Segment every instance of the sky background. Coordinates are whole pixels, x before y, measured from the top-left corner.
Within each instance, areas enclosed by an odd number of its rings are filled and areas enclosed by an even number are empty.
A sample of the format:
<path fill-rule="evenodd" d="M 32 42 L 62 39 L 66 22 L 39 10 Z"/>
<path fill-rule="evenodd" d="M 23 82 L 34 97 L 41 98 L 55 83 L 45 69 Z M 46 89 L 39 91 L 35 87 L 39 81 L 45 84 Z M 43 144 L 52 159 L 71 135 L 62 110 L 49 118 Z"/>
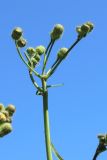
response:
<path fill-rule="evenodd" d="M 28 42 L 27 47 L 31 46 L 34 47 L 41 45 L 47 46 L 50 39 L 49 34 L 55 24 L 59 23 L 64 25 L 65 29 L 63 37 L 55 43 L 48 67 L 48 69 L 55 60 L 57 51 L 62 47 L 69 47 L 75 40 L 77 36 L 75 29 L 76 26 L 88 21 L 94 22 L 95 27 L 93 31 L 77 45 L 59 67 L 54 75 L 49 79 L 48 84 L 64 83 L 63 87 L 49 89 L 49 105 L 51 132 L 52 141 L 59 152 L 65 160 L 92 160 L 95 151 L 98 143 L 97 135 L 100 133 L 107 133 L 107 54 L 106 50 L 107 24 L 107 0 L 92 0 L 88 1 L 84 0 L 50 0 L 22 0 L 9 0 L 11 1 L 1 0 L 0 6 L 0 102 L 6 106 L 10 103 L 16 105 L 16 112 L 13 118 L 13 132 L 5 137 L 0 139 L 0 158 L 4 160 L 46 160 L 45 146 L 44 139 L 43 118 L 42 97 L 35 95 L 36 91 L 29 78 L 27 68 L 23 63 L 17 54 L 13 40 L 11 38 L 12 29 L 17 26 L 23 27 L 24 35 Z M 98 157 L 98 160 L 107 160 L 107 152 Z M 53 160 L 57 160 L 56 159 L 53 155 Z"/>

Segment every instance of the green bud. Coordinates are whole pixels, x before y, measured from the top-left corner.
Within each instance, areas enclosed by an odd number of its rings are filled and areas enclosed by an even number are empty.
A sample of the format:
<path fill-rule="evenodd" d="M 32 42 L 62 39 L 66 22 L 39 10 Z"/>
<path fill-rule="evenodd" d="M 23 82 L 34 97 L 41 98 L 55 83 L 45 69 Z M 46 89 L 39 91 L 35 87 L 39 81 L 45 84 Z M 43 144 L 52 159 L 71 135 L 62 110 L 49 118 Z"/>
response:
<path fill-rule="evenodd" d="M 76 29 L 76 31 L 79 35 L 81 32 L 81 26 L 77 26 Z"/>
<path fill-rule="evenodd" d="M 11 123 L 11 121 L 12 121 L 8 111 L 4 110 L 6 111 L 2 111 L 2 112 L 4 115 L 6 119 L 5 121 Z"/>
<path fill-rule="evenodd" d="M 103 134 L 99 134 L 98 137 L 99 140 L 104 139 L 105 139 L 105 135 Z"/>
<path fill-rule="evenodd" d="M 25 39 L 24 38 L 20 38 L 17 42 L 18 47 L 23 48 L 21 47 L 25 47 L 26 43 L 27 43 Z"/>
<path fill-rule="evenodd" d="M 88 25 L 90 28 L 89 32 L 91 32 L 93 30 L 94 26 L 91 22 L 87 22 L 86 25 Z"/>
<path fill-rule="evenodd" d="M 10 116 L 14 115 L 13 114 L 16 110 L 15 106 L 11 104 L 7 106 L 5 110 L 8 111 L 9 115 Z"/>
<path fill-rule="evenodd" d="M 105 144 L 103 145 L 107 145 L 107 134 L 101 134 L 99 135 L 98 136 L 99 142 Z"/>
<path fill-rule="evenodd" d="M 64 27 L 60 24 L 56 24 L 53 29 L 50 35 L 52 40 L 56 40 L 60 38 L 64 30 Z"/>
<path fill-rule="evenodd" d="M 34 56 L 36 52 L 34 48 L 30 47 L 28 48 L 27 48 L 26 52 L 27 50 L 27 52 L 30 57 Z"/>
<path fill-rule="evenodd" d="M 6 117 L 1 111 L 0 114 L 0 123 L 6 122 Z"/>
<path fill-rule="evenodd" d="M 37 46 L 35 49 L 37 54 L 38 53 L 39 55 L 43 55 L 41 54 L 45 53 L 46 50 L 44 46 L 40 45 L 41 46 Z"/>
<path fill-rule="evenodd" d="M 81 29 L 81 26 L 77 26 L 76 29 L 77 34 L 78 32 L 78 38 L 80 38 L 84 37 L 84 34 Z"/>
<path fill-rule="evenodd" d="M 1 111 L 5 109 L 3 104 L 0 104 L 0 111 Z"/>
<path fill-rule="evenodd" d="M 67 55 L 67 53 L 68 49 L 66 48 L 61 48 L 58 53 L 57 56 L 58 59 L 64 59 Z"/>
<path fill-rule="evenodd" d="M 12 35 L 11 35 L 14 40 L 18 40 L 22 35 L 23 32 L 21 28 L 20 27 L 16 27 L 12 32 Z"/>
<path fill-rule="evenodd" d="M 10 123 L 2 123 L 4 124 L 0 124 L 0 137 L 2 137 L 8 134 L 12 131 L 12 127 Z"/>
<path fill-rule="evenodd" d="M 90 30 L 90 29 L 89 25 L 85 24 L 84 23 L 81 27 L 81 31 L 85 34 L 87 34 Z"/>
<path fill-rule="evenodd" d="M 76 30 L 78 34 L 78 38 L 82 38 L 86 36 L 89 32 L 91 32 L 94 26 L 91 22 L 88 22 L 86 23 L 81 26 L 76 27 Z"/>

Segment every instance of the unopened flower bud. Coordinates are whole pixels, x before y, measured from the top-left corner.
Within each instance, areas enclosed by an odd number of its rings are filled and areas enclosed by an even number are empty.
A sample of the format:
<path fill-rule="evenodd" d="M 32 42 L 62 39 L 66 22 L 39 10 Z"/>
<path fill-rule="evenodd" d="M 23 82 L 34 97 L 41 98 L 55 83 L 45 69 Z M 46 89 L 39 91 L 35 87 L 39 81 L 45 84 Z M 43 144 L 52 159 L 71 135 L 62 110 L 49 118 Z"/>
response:
<path fill-rule="evenodd" d="M 3 104 L 0 104 L 0 111 L 1 111 L 5 109 Z"/>
<path fill-rule="evenodd" d="M 6 122 L 6 116 L 2 113 L 0 111 L 0 123 Z"/>
<path fill-rule="evenodd" d="M 76 29 L 76 31 L 79 35 L 81 32 L 81 26 L 77 26 Z"/>
<path fill-rule="evenodd" d="M 26 49 L 28 50 L 26 50 L 29 56 L 30 57 L 34 56 L 36 52 L 34 48 L 30 47 L 28 48 Z"/>
<path fill-rule="evenodd" d="M 15 28 L 12 32 L 12 35 L 11 35 L 14 40 L 18 40 L 22 35 L 23 32 L 21 28 L 19 27 Z"/>
<path fill-rule="evenodd" d="M 50 35 L 52 40 L 56 40 L 60 38 L 64 30 L 64 27 L 60 24 L 56 24 L 53 29 Z"/>
<path fill-rule="evenodd" d="M 105 139 L 105 135 L 103 134 L 99 134 L 98 137 L 99 140 L 104 139 Z"/>
<path fill-rule="evenodd" d="M 91 32 L 94 26 L 91 22 L 88 22 L 86 23 L 81 26 L 76 27 L 76 30 L 78 34 L 78 38 L 80 38 L 80 39 L 84 37 L 90 32 Z"/>
<path fill-rule="evenodd" d="M 37 46 L 35 49 L 37 54 L 38 53 L 39 55 L 43 55 L 41 54 L 45 53 L 46 50 L 44 46 L 40 45 L 41 46 Z"/>
<path fill-rule="evenodd" d="M 90 30 L 90 29 L 89 25 L 85 24 L 84 23 L 81 27 L 82 32 L 85 34 L 87 34 Z"/>
<path fill-rule="evenodd" d="M 7 117 L 8 119 L 9 115 L 8 111 L 5 110 L 1 112 L 5 115 L 6 119 Z"/>
<path fill-rule="evenodd" d="M 26 43 L 27 43 L 25 39 L 24 38 L 20 38 L 17 42 L 18 47 L 23 48 L 21 47 L 25 47 Z"/>
<path fill-rule="evenodd" d="M 86 24 L 90 27 L 89 33 L 90 32 L 93 30 L 94 26 L 91 22 L 87 22 Z"/>
<path fill-rule="evenodd" d="M 58 59 L 64 59 L 67 55 L 67 53 L 68 49 L 66 48 L 61 48 L 58 53 L 57 56 Z"/>
<path fill-rule="evenodd" d="M 0 125 L 0 137 L 2 137 L 8 134 L 12 131 L 12 127 L 10 123 L 4 123 Z"/>
<path fill-rule="evenodd" d="M 16 110 L 15 106 L 11 104 L 7 106 L 5 110 L 8 111 L 9 115 L 10 116 L 14 115 L 13 114 Z"/>

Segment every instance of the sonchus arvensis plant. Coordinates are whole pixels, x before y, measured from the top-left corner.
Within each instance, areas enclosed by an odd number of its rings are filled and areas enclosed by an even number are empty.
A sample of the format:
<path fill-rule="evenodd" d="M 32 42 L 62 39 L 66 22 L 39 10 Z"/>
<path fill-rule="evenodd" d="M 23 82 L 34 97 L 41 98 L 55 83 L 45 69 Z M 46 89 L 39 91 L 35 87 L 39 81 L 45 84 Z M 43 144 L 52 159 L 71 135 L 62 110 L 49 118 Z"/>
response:
<path fill-rule="evenodd" d="M 31 47 L 26 48 L 24 53 L 21 52 L 21 48 L 25 47 L 27 42 L 23 36 L 23 30 L 19 27 L 17 27 L 13 30 L 11 35 L 13 40 L 14 40 L 17 51 L 21 59 L 27 67 L 27 68 L 29 75 L 30 78 L 33 84 L 36 89 L 36 94 L 42 96 L 43 100 L 43 110 L 44 124 L 45 142 L 46 146 L 46 150 L 47 160 L 52 160 L 52 152 L 54 153 L 59 160 L 63 160 L 63 159 L 59 154 L 55 148 L 52 142 L 52 140 L 50 134 L 49 114 L 48 109 L 48 91 L 50 87 L 55 87 L 60 86 L 63 84 L 59 84 L 51 85 L 47 84 L 48 79 L 53 75 L 58 67 L 68 55 L 73 48 L 84 38 L 93 30 L 94 26 L 91 22 L 88 22 L 76 27 L 76 29 L 77 34 L 76 39 L 73 44 L 72 43 L 70 47 L 63 47 L 59 49 L 56 55 L 56 59 L 54 60 L 52 65 L 49 70 L 48 68 L 47 70 L 47 65 L 50 55 L 51 57 L 51 52 L 54 45 L 62 36 L 64 29 L 63 25 L 59 24 L 57 24 L 55 25 L 50 33 L 50 40 L 47 46 L 47 47 L 40 45 L 36 47 Z M 41 73 L 38 73 L 36 69 L 38 65 L 38 67 L 41 65 Z M 35 75 L 41 81 L 41 86 L 39 86 L 37 82 L 37 78 L 35 79 Z M 42 64 L 40 63 L 41 61 L 41 59 L 43 59 Z M 107 142 L 103 144 L 105 145 Z"/>
<path fill-rule="evenodd" d="M 0 137 L 2 137 L 8 134 L 12 131 L 12 124 L 11 126 L 12 121 L 12 117 L 16 109 L 15 109 L 14 105 L 11 104 L 6 107 L 5 108 L 3 104 L 0 104 Z"/>

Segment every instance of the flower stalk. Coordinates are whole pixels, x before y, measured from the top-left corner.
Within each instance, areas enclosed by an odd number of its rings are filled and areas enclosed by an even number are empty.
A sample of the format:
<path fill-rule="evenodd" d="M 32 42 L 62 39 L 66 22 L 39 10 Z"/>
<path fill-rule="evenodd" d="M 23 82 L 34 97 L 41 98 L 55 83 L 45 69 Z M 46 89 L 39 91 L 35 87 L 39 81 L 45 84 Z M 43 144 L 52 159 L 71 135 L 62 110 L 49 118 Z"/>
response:
<path fill-rule="evenodd" d="M 20 50 L 23 46 L 24 48 L 26 44 L 26 40 L 21 36 L 23 36 L 23 32 L 21 28 L 19 27 L 13 30 L 12 35 L 12 37 L 15 42 L 16 48 L 21 59 L 27 67 L 29 74 L 31 80 L 35 88 L 37 89 L 36 94 L 37 95 L 41 95 L 43 99 L 43 110 L 44 126 L 45 142 L 46 150 L 46 154 L 47 160 L 53 160 L 52 155 L 52 151 L 59 160 L 63 160 L 63 159 L 59 154 L 52 143 L 50 133 L 49 115 L 48 106 L 48 89 L 52 87 L 62 86 L 63 84 L 52 85 L 48 85 L 47 82 L 48 78 L 51 77 L 61 63 L 66 57 L 71 50 L 75 47 L 82 38 L 86 37 L 86 36 L 93 28 L 93 24 L 89 22 L 88 22 L 78 27 L 77 26 L 76 30 L 78 34 L 76 40 L 68 49 L 64 47 L 65 48 L 61 48 L 57 54 L 56 59 L 51 67 L 47 72 L 45 71 L 47 66 L 48 61 L 51 54 L 51 51 L 54 45 L 55 41 L 56 41 L 61 38 L 64 28 L 61 24 L 56 24 L 50 34 L 50 37 L 51 39 L 46 49 L 45 48 L 45 47 L 41 45 L 36 47 L 37 48 L 31 47 L 27 48 L 27 49 L 24 53 L 25 58 L 23 56 Z M 42 67 L 41 74 L 40 74 L 35 70 L 38 65 L 38 62 L 40 65 L 40 61 L 43 53 L 44 57 L 43 58 L 43 63 Z M 33 74 L 40 79 L 42 88 L 40 87 L 33 77 Z M 27 61 L 25 60 L 26 57 Z"/>
<path fill-rule="evenodd" d="M 49 119 L 48 104 L 48 92 L 46 84 L 46 82 L 43 78 L 42 80 L 42 84 L 43 92 L 43 107 L 44 121 L 44 126 L 45 138 L 46 152 L 47 156 L 47 160 L 52 160 L 52 156 L 51 145 L 50 132 Z"/>

